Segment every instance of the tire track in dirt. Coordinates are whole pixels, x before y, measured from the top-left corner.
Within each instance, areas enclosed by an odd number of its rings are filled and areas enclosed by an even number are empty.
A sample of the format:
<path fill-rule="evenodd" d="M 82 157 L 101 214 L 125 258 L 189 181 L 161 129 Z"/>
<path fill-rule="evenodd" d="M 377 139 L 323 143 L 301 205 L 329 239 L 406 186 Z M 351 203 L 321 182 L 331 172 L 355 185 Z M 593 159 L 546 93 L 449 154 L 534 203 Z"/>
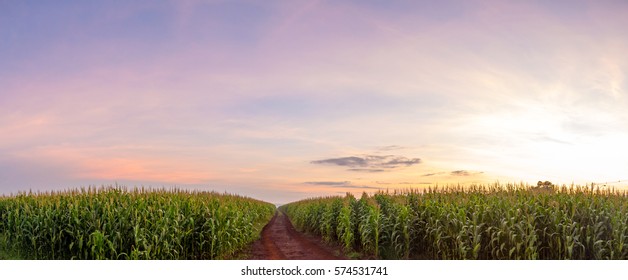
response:
<path fill-rule="evenodd" d="M 332 249 L 320 243 L 320 241 L 306 236 L 296 230 L 286 215 L 278 211 L 268 224 L 263 229 L 261 235 L 261 239 L 257 241 L 250 247 L 249 254 L 250 259 L 265 260 L 328 260 L 345 259 L 344 257 L 334 254 Z"/>

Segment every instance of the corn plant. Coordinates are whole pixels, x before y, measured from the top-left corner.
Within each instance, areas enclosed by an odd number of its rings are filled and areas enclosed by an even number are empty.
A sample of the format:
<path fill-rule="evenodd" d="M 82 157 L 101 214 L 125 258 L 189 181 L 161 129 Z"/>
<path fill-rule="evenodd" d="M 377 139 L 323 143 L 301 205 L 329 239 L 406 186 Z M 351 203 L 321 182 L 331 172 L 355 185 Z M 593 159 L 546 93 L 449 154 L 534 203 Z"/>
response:
<path fill-rule="evenodd" d="M 285 205 L 281 207 L 301 230 L 323 235 L 326 239 L 340 243 L 345 249 L 358 251 L 371 258 L 413 259 L 628 259 L 628 198 L 625 192 L 607 189 L 603 190 L 585 186 L 547 186 L 542 188 L 520 184 L 493 185 L 449 186 L 393 193 L 381 192 L 370 196 L 365 193 L 357 200 L 349 193 L 345 198 L 335 197 L 313 198 Z"/>
<path fill-rule="evenodd" d="M 217 259 L 230 256 L 258 237 L 262 227 L 271 219 L 275 208 L 272 204 L 233 195 L 179 190 L 155 190 L 115 188 L 90 188 L 85 189 L 43 193 L 24 193 L 0 198 L 0 234 L 20 255 L 30 259 Z"/>

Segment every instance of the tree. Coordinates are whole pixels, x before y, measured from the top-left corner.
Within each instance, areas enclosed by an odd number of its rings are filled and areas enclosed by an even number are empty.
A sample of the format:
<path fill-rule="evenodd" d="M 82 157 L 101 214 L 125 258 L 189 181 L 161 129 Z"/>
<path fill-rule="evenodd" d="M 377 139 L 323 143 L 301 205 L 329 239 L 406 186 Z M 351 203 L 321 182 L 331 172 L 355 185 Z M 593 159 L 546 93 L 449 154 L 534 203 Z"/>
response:
<path fill-rule="evenodd" d="M 538 181 L 537 183 L 537 187 L 541 187 L 548 188 L 554 186 L 550 181 Z"/>

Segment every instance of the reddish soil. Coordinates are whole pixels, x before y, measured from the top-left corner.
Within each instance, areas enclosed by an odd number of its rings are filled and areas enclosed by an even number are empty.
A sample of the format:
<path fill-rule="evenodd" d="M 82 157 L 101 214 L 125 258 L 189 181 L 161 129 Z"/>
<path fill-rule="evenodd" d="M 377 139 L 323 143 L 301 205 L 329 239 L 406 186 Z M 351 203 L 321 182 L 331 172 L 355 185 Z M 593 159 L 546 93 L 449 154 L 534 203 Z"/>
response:
<path fill-rule="evenodd" d="M 297 231 L 285 214 L 278 212 L 264 228 L 261 234 L 261 239 L 252 244 L 249 250 L 249 259 L 258 260 L 328 260 L 345 259 L 338 250 L 326 245 L 321 242 L 320 238 L 307 236 Z"/>

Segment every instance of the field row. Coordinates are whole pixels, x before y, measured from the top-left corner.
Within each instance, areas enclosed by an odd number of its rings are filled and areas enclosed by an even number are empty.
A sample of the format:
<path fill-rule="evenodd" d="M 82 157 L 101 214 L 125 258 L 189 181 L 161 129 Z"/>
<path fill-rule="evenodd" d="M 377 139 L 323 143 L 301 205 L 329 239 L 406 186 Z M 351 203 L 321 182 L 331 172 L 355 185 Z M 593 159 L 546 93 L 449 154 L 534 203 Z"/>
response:
<path fill-rule="evenodd" d="M 259 237 L 259 233 L 275 212 L 275 206 L 268 203 L 236 196 L 205 192 L 173 191 L 160 191 L 128 190 L 117 188 L 91 188 L 76 191 L 36 194 L 24 194 L 0 198 L 0 242 L 5 248 L 0 249 L 15 252 L 20 258 L 37 259 L 214 259 L 227 257 Z"/>
<path fill-rule="evenodd" d="M 348 252 L 360 252 L 370 258 L 397 259 L 628 259 L 628 197 L 623 193 L 608 190 L 603 191 L 582 187 L 531 187 L 523 185 L 496 185 L 489 186 L 474 186 L 470 188 L 450 187 L 419 192 L 364 194 L 359 200 L 348 194 L 344 197 L 332 197 L 309 199 L 285 205 L 279 208 L 288 215 L 298 229 L 320 235 L 327 240 L 342 244 Z"/>

